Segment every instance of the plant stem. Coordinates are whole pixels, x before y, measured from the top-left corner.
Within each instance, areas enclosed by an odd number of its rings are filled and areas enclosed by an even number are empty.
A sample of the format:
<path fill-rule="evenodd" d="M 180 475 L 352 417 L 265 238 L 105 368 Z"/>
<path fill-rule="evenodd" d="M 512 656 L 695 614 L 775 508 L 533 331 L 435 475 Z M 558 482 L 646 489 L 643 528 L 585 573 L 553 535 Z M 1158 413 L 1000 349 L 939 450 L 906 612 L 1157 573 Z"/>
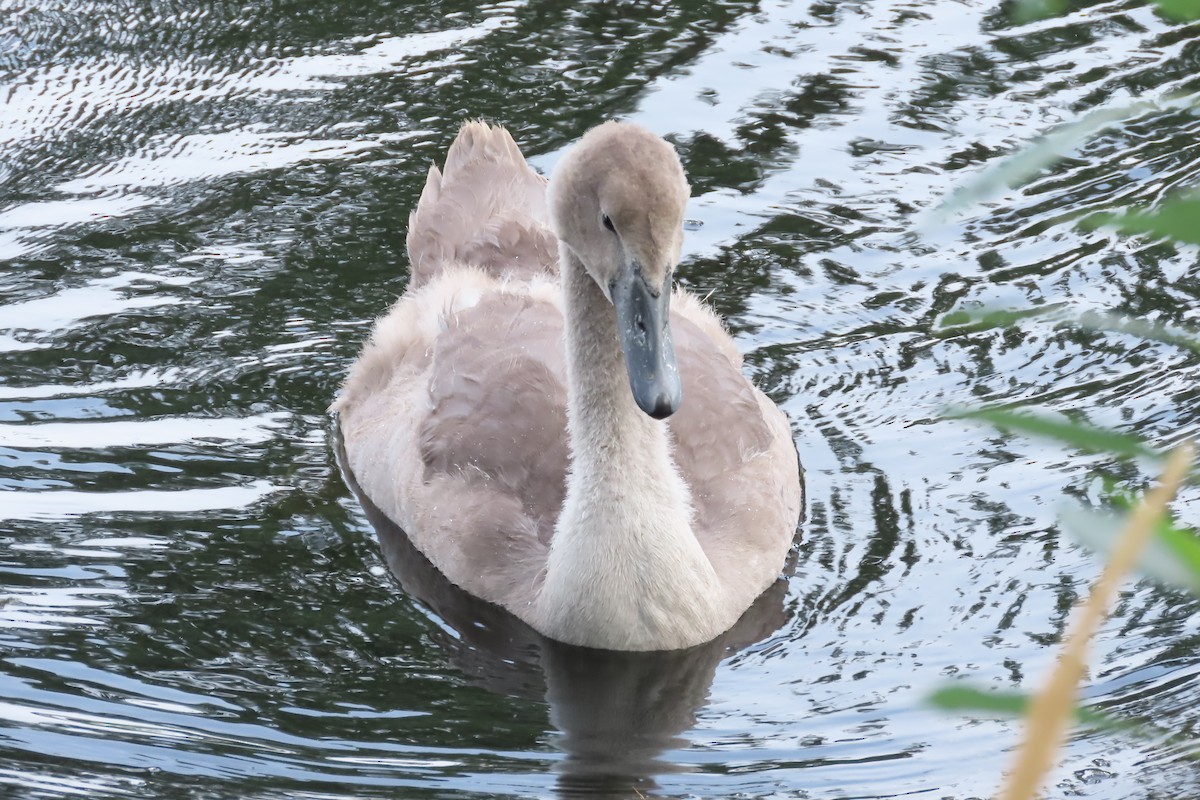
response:
<path fill-rule="evenodd" d="M 1194 457 L 1194 445 L 1186 441 L 1170 453 L 1158 486 L 1151 490 L 1131 513 L 1100 578 L 1095 582 L 1063 646 L 1058 663 L 1047 684 L 1034 696 L 1027 716 L 1025 737 L 1003 791 L 1003 800 L 1032 800 L 1055 761 L 1077 702 L 1077 687 L 1085 669 L 1087 645 L 1104 619 L 1120 582 L 1133 566 L 1170 502 L 1187 475 Z"/>

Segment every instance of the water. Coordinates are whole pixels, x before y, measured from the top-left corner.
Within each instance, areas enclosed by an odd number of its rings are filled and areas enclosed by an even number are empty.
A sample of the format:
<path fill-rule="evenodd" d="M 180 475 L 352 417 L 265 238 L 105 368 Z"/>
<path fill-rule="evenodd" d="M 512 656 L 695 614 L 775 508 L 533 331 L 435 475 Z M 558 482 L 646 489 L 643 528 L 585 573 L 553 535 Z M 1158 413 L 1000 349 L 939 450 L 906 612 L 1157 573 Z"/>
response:
<path fill-rule="evenodd" d="M 1098 572 L 1098 562 L 1056 532 L 1055 511 L 1066 495 L 1095 500 L 1106 476 L 1140 487 L 1140 472 L 942 416 L 946 404 L 1020 401 L 1171 443 L 1200 432 L 1197 356 L 1169 346 L 1031 321 L 1014 330 L 936 337 L 937 318 L 968 304 L 1065 304 L 1176 324 L 1199 324 L 1200 277 L 1195 249 L 1077 229 L 1067 215 L 1117 202 L 1151 202 L 1194 182 L 1200 163 L 1197 116 L 1169 103 L 1097 134 L 1061 164 L 940 223 L 929 208 L 1033 136 L 1090 111 L 1197 90 L 1200 39 L 1135 3 L 1091 3 L 1059 19 L 1015 25 L 999 7 L 980 2 L 834 3 L 293 2 L 0 0 L 0 796 L 125 798 L 544 797 L 559 795 L 854 798 L 990 796 L 1009 761 L 1016 725 L 939 715 L 922 698 L 952 677 L 1004 689 L 1039 685 L 1072 604 Z M 685 654 L 608 658 L 554 646 L 438 584 L 384 524 L 377 532 L 338 474 L 333 426 L 325 411 L 371 322 L 405 287 L 404 225 L 430 160 L 439 159 L 464 117 L 506 123 L 541 170 L 588 126 L 615 115 L 641 121 L 676 141 L 695 187 L 681 278 L 727 316 L 754 378 L 789 412 L 807 474 L 809 505 L 793 573 L 725 641 Z M 1200 616 L 1187 596 L 1130 583 L 1094 646 L 1087 702 L 1195 737 Z M 1074 736 L 1047 796 L 1178 797 L 1195 793 L 1196 767 L 1164 743 L 1086 732 Z M 1185 521 L 1200 523 L 1195 489 L 1178 506 Z"/>

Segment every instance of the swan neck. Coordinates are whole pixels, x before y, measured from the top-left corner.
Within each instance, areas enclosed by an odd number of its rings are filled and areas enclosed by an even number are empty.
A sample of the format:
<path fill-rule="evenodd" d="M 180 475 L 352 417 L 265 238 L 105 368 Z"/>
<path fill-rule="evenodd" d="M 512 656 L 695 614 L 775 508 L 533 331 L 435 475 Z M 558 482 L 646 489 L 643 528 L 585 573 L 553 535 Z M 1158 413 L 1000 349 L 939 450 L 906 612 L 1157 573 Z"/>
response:
<path fill-rule="evenodd" d="M 568 394 L 568 431 L 571 459 L 564 504 L 557 524 L 538 601 L 539 630 L 557 639 L 584 646 L 626 650 L 676 649 L 707 641 L 731 624 L 720 603 L 721 588 L 714 570 L 693 531 L 689 491 L 673 461 L 668 424 L 650 418 L 637 407 L 629 385 L 612 305 L 576 257 L 564 245 L 561 249 L 561 273 L 565 297 Z"/>
<path fill-rule="evenodd" d="M 576 469 L 583 467 L 635 470 L 639 468 L 660 473 L 671 469 L 667 424 L 651 418 L 638 408 L 632 394 L 619 339 L 616 315 L 611 303 L 574 254 L 564 247 L 561 257 L 565 297 L 568 382 L 568 411 L 570 446 Z"/>

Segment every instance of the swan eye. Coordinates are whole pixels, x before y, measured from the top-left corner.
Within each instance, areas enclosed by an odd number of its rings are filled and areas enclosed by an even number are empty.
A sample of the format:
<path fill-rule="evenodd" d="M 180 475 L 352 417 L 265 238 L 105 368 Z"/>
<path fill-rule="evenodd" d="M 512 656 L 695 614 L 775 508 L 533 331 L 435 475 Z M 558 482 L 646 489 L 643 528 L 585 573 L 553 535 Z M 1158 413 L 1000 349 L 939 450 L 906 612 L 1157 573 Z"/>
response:
<path fill-rule="evenodd" d="M 602 215 L 602 222 L 605 228 L 609 231 L 615 233 L 615 227 L 611 219 L 608 215 Z"/>

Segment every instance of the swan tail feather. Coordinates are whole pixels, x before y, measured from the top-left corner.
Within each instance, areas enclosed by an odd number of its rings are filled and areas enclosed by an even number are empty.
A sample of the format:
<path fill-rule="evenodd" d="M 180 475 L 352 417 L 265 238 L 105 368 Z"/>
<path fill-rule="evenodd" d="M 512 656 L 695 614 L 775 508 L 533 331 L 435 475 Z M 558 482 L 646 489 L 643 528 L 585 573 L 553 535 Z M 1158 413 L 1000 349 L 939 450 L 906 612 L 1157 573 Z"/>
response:
<path fill-rule="evenodd" d="M 465 122 L 449 149 L 443 169 L 431 165 L 421 196 L 409 219 L 407 246 L 412 269 L 410 285 L 415 289 L 451 266 L 475 266 L 498 276 L 508 274 L 527 278 L 539 272 L 556 271 L 556 243 L 549 229 L 546 202 L 546 180 L 529 167 L 508 130 L 479 121 Z"/>

